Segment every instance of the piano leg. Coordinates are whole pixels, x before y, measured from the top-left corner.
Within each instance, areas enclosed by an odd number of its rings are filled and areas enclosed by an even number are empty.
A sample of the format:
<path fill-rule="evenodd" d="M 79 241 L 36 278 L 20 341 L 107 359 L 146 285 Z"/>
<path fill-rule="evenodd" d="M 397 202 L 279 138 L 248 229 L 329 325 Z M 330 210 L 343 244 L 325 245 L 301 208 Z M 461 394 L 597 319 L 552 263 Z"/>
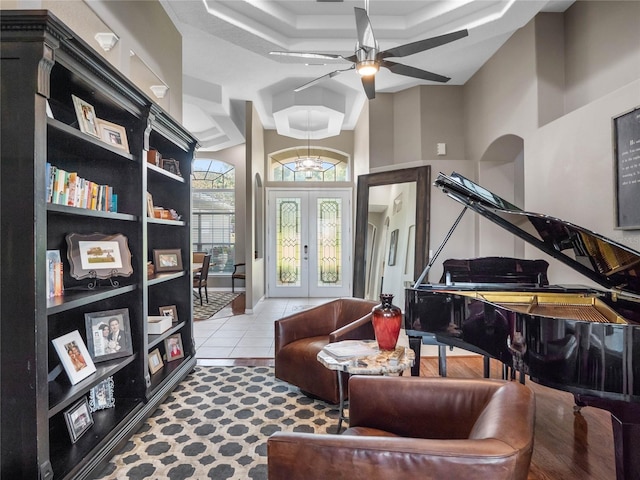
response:
<path fill-rule="evenodd" d="M 441 377 L 446 377 L 447 375 L 446 358 L 446 345 L 444 345 L 440 344 L 439 346 L 438 344 L 438 357 L 439 373 Z"/>
<path fill-rule="evenodd" d="M 415 355 L 415 359 L 414 364 L 410 371 L 412 376 L 420 376 L 420 358 L 421 346 L 422 340 L 421 342 L 421 337 L 409 336 L 409 347 L 413 350 Z"/>
<path fill-rule="evenodd" d="M 415 360 L 414 365 L 411 369 L 411 376 L 419 376 L 420 372 L 420 358 L 421 346 L 422 344 L 437 345 L 438 349 L 438 363 L 439 375 L 445 378 L 447 374 L 446 361 L 446 345 L 438 343 L 435 339 L 435 337 L 429 336 L 420 337 L 410 336 L 409 339 L 409 345 L 415 354 Z"/>
<path fill-rule="evenodd" d="M 604 409 L 610 412 L 612 421 L 616 468 L 616 480 L 633 480 L 640 479 L 640 458 L 637 454 L 637 449 L 640 444 L 640 404 L 605 399 L 596 397 L 583 396 L 576 393 L 575 397 L 579 405 L 584 405 Z"/>

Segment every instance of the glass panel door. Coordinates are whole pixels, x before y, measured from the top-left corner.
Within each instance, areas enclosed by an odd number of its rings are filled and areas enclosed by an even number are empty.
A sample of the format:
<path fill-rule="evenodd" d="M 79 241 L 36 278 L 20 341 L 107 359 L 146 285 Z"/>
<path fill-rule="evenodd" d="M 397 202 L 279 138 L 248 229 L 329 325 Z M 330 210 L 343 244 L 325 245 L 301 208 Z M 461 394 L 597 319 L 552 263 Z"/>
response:
<path fill-rule="evenodd" d="M 320 190 L 316 191 L 270 190 L 268 194 L 269 224 L 268 246 L 267 291 L 269 297 L 319 297 L 330 298 L 350 295 L 351 291 L 351 240 L 350 218 L 351 192 L 347 190 Z"/>

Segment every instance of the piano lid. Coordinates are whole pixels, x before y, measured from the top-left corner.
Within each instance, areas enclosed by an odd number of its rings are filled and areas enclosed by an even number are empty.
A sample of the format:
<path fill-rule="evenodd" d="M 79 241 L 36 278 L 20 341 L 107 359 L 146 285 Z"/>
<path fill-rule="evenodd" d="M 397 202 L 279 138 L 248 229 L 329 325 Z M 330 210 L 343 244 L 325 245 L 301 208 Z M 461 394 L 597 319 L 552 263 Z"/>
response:
<path fill-rule="evenodd" d="M 634 294 L 640 294 L 640 253 L 594 232 L 560 219 L 541 214 L 526 212 L 459 174 L 455 172 L 448 176 L 440 173 L 435 181 L 435 185 L 439 187 L 450 197 L 523 239 L 546 253 L 559 260 L 606 288 L 619 290 Z"/>

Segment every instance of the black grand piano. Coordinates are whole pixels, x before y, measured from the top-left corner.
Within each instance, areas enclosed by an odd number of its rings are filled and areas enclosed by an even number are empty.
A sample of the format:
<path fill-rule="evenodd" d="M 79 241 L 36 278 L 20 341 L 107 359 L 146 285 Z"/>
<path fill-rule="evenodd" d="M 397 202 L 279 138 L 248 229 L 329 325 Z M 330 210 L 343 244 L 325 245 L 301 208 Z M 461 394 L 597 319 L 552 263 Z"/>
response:
<path fill-rule="evenodd" d="M 426 336 L 445 346 L 456 346 L 501 361 L 508 369 L 519 372 L 522 382 L 526 375 L 536 383 L 573 393 L 577 406 L 591 406 L 608 410 L 611 414 L 614 436 L 617 480 L 640 480 L 640 337 L 640 253 L 591 231 L 559 219 L 522 210 L 459 174 L 444 175 L 440 173 L 435 182 L 448 196 L 464 205 L 463 211 L 427 267 L 413 287 L 406 290 L 405 326 L 412 348 L 419 354 L 421 339 Z M 443 276 L 439 284 L 422 283 L 427 273 L 466 210 L 473 210 L 581 273 L 604 288 L 549 285 L 546 274 L 547 262 L 498 257 L 478 259 L 445 261 Z"/>

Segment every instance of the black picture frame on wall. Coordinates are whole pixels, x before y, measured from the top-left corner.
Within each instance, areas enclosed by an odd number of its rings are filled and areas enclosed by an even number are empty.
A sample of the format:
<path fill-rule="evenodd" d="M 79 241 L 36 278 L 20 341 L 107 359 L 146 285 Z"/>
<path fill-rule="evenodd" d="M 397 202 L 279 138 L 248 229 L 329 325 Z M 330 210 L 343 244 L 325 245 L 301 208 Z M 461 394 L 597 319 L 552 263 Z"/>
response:
<path fill-rule="evenodd" d="M 640 230 L 640 210 L 638 206 L 640 202 L 640 105 L 612 119 L 614 167 L 615 191 L 615 208 L 616 228 L 623 230 Z"/>

